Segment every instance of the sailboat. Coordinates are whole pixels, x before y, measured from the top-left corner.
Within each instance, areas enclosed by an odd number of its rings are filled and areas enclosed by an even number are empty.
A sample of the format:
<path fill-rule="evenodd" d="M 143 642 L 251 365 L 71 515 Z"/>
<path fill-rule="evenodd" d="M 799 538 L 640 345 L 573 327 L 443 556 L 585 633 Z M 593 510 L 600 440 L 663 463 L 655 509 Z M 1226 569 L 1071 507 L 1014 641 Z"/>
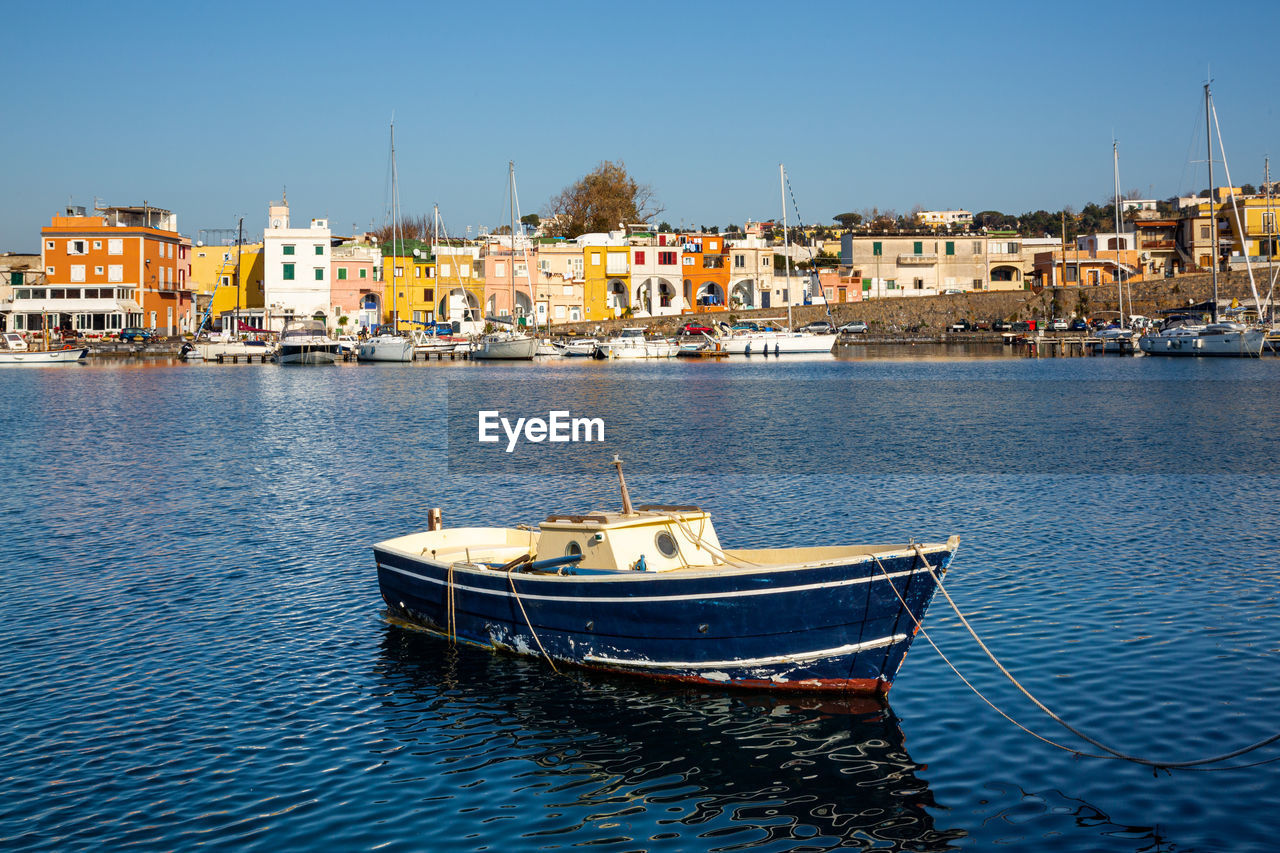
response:
<path fill-rule="evenodd" d="M 395 272 L 397 260 L 402 256 L 403 247 L 398 196 L 398 177 L 395 157 L 394 134 L 394 120 L 391 124 L 391 204 L 393 261 L 391 287 L 387 289 L 392 295 L 392 321 L 390 329 L 382 328 L 378 334 L 361 342 L 355 351 L 360 362 L 412 362 L 414 353 L 413 341 L 408 337 L 399 334 L 398 303 L 395 298 L 396 289 Z"/>
<path fill-rule="evenodd" d="M 486 335 L 477 342 L 471 353 L 471 359 L 490 360 L 533 360 L 538 348 L 538 341 L 515 326 L 515 310 L 516 296 L 514 276 L 516 234 L 514 225 L 515 192 L 514 164 L 512 160 L 509 164 L 511 250 L 508 263 L 512 317 L 511 330 Z"/>
<path fill-rule="evenodd" d="M 806 353 L 831 353 L 835 337 L 793 330 L 792 299 L 787 298 L 787 331 L 769 331 L 741 332 L 725 337 L 722 342 L 724 351 L 734 355 L 772 354 L 776 355 Z M 783 249 L 785 256 L 787 279 L 791 280 L 791 264 L 788 249 L 788 217 L 786 201 L 786 178 L 784 164 L 779 164 L 783 214 Z"/>
<path fill-rule="evenodd" d="M 1158 356 L 1194 356 L 1259 357 L 1266 337 L 1266 329 L 1235 322 L 1220 322 L 1218 315 L 1218 277 L 1219 255 L 1217 217 L 1212 197 L 1213 187 L 1213 123 L 1215 119 L 1210 84 L 1204 84 L 1205 117 L 1211 220 L 1211 269 L 1214 298 L 1210 304 L 1210 322 L 1206 324 L 1193 317 L 1171 317 L 1159 333 L 1146 335 L 1139 339 L 1139 346 L 1145 354 Z M 1244 255 L 1256 306 L 1261 317 L 1261 302 L 1254 283 L 1251 265 L 1246 251 Z M 1229 169 L 1223 149 L 1224 168 L 1230 183 Z M 1232 193 L 1232 201 L 1239 225 L 1239 211 Z M 1223 145 L 1219 136 L 1219 149 Z M 1238 233 L 1244 234 L 1242 226 Z"/>
<path fill-rule="evenodd" d="M 1095 352 L 1126 354 L 1133 352 L 1133 342 L 1136 334 L 1135 330 L 1126 326 L 1126 318 L 1124 308 L 1124 278 L 1120 259 L 1122 219 L 1118 171 L 1118 143 L 1113 139 L 1114 207 L 1116 251 L 1116 276 L 1119 325 L 1099 330 L 1096 335 L 1099 341 Z"/>

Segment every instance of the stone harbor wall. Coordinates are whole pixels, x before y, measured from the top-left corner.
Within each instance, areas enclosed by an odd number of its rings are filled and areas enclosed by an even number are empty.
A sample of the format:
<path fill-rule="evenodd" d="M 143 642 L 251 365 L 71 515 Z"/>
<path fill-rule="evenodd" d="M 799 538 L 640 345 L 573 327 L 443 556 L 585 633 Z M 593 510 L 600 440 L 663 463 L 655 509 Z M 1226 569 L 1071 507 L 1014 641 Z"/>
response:
<path fill-rule="evenodd" d="M 918 297 L 895 297 L 852 303 L 796 307 L 791 310 L 795 326 L 826 318 L 838 325 L 854 319 L 867 322 L 873 333 L 914 332 L 940 334 L 956 320 L 1045 320 L 1053 318 L 1091 317 L 1118 310 L 1115 285 L 1044 288 L 1038 293 L 1029 290 L 984 292 Z M 1132 283 L 1126 285 L 1125 313 L 1156 316 L 1158 311 L 1202 302 L 1212 297 L 1212 281 L 1208 272 Z M 739 321 L 786 318 L 786 308 L 700 312 L 657 318 L 632 318 L 595 323 L 569 323 L 553 326 L 553 333 L 569 335 L 609 333 L 625 326 L 646 326 L 653 334 L 670 334 L 686 322 Z M 1253 305 L 1248 276 L 1243 270 L 1219 274 L 1220 305 L 1225 309 L 1234 297 L 1246 305 Z M 1264 300 L 1271 286 L 1265 268 L 1254 271 L 1254 278 Z"/>

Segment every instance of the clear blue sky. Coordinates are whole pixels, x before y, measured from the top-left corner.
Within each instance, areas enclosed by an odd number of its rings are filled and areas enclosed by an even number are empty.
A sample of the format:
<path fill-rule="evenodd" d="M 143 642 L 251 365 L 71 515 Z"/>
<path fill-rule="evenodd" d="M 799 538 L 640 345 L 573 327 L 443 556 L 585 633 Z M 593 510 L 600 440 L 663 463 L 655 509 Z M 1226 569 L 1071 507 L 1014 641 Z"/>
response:
<path fill-rule="evenodd" d="M 1209 67 L 1234 182 L 1260 183 L 1265 154 L 1280 154 L 1273 38 L 1280 16 L 1279 2 L 1093 2 L 1010 4 L 816 2 L 482 3 L 228 3 L 14 3 L 5 8 L 6 45 L 0 56 L 9 123 L 0 146 L 0 250 L 39 250 L 39 229 L 68 203 L 153 204 L 176 211 L 181 232 L 234 227 L 239 215 L 255 235 L 265 224 L 267 204 L 286 187 L 295 221 L 327 215 L 338 233 L 384 221 L 388 195 L 388 122 L 395 113 L 401 205 L 406 214 L 428 213 L 437 202 L 452 233 L 505 223 L 506 163 L 515 160 L 522 212 L 542 211 L 548 199 L 603 160 L 622 160 L 635 178 L 652 186 L 673 226 L 721 225 L 779 215 L 777 164 L 785 162 L 803 221 L 829 223 L 834 214 L 871 207 L 996 209 L 1012 213 L 1106 200 L 1112 190 L 1111 139 L 1119 139 L 1122 187 L 1162 198 L 1204 187 L 1202 87 Z"/>

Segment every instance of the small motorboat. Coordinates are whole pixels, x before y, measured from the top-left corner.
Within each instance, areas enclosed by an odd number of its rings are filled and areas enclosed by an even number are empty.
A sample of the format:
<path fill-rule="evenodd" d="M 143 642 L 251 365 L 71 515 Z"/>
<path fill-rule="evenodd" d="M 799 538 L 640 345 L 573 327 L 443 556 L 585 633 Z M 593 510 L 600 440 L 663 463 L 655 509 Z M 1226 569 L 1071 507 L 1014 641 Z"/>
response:
<path fill-rule="evenodd" d="M 0 333 L 0 366 L 33 366 L 81 363 L 87 356 L 89 351 L 87 346 L 67 343 L 59 349 L 38 349 L 30 347 L 22 335 L 14 332 Z"/>
<path fill-rule="evenodd" d="M 427 530 L 378 543 L 373 547 L 381 592 L 390 614 L 455 641 L 543 658 L 550 662 L 701 684 L 804 691 L 879 694 L 888 692 L 959 542 L 957 536 L 938 543 L 738 549 L 722 547 L 708 512 L 694 506 L 632 505 L 617 457 L 622 494 L 622 510 L 550 515 L 538 526 L 442 528 L 438 510 L 432 511 Z"/>
<path fill-rule="evenodd" d="M 556 342 L 555 345 L 561 356 L 566 357 L 582 357 L 589 358 L 594 356 L 596 349 L 600 342 L 594 338 L 579 338 L 564 342 Z"/>

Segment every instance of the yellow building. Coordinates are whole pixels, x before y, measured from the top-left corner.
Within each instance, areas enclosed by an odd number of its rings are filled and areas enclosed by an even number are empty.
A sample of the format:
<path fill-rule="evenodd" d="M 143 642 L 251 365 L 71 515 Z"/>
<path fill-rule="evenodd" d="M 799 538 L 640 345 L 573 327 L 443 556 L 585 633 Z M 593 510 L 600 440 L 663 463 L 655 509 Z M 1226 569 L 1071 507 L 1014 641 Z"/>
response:
<path fill-rule="evenodd" d="M 468 244 L 464 245 L 436 245 L 432 247 L 436 258 L 436 283 L 434 319 L 438 321 L 483 321 L 482 307 L 485 297 L 485 275 L 478 245 Z"/>
<path fill-rule="evenodd" d="M 631 285 L 630 264 L 631 247 L 627 245 L 589 245 L 584 247 L 584 320 L 593 321 L 612 319 L 622 314 L 630 304 L 629 294 Z"/>
<path fill-rule="evenodd" d="M 1220 222 L 1225 222 L 1226 232 L 1223 236 L 1223 247 L 1231 255 L 1245 254 L 1257 259 L 1277 255 L 1277 244 L 1280 240 L 1280 231 L 1277 227 L 1277 219 L 1280 214 L 1280 207 L 1274 199 L 1270 201 L 1260 197 L 1237 197 L 1234 205 L 1229 199 L 1218 207 L 1217 215 Z M 1240 233 L 1242 225 L 1244 234 Z"/>
<path fill-rule="evenodd" d="M 382 246 L 382 279 L 386 284 L 382 322 L 388 324 L 397 321 L 403 327 L 410 326 L 412 322 L 427 323 L 436 319 L 436 277 L 437 265 L 429 244 L 413 239 Z"/>
<path fill-rule="evenodd" d="M 212 301 L 210 316 L 216 324 L 220 317 L 238 309 L 247 315 L 242 317 L 246 323 L 253 324 L 249 317 L 262 317 L 264 305 L 264 273 L 262 243 L 241 246 L 198 246 L 191 250 L 191 286 L 196 292 L 200 309 L 198 318 L 203 317 L 205 308 Z M 238 261 L 239 265 L 238 290 L 236 274 Z"/>

